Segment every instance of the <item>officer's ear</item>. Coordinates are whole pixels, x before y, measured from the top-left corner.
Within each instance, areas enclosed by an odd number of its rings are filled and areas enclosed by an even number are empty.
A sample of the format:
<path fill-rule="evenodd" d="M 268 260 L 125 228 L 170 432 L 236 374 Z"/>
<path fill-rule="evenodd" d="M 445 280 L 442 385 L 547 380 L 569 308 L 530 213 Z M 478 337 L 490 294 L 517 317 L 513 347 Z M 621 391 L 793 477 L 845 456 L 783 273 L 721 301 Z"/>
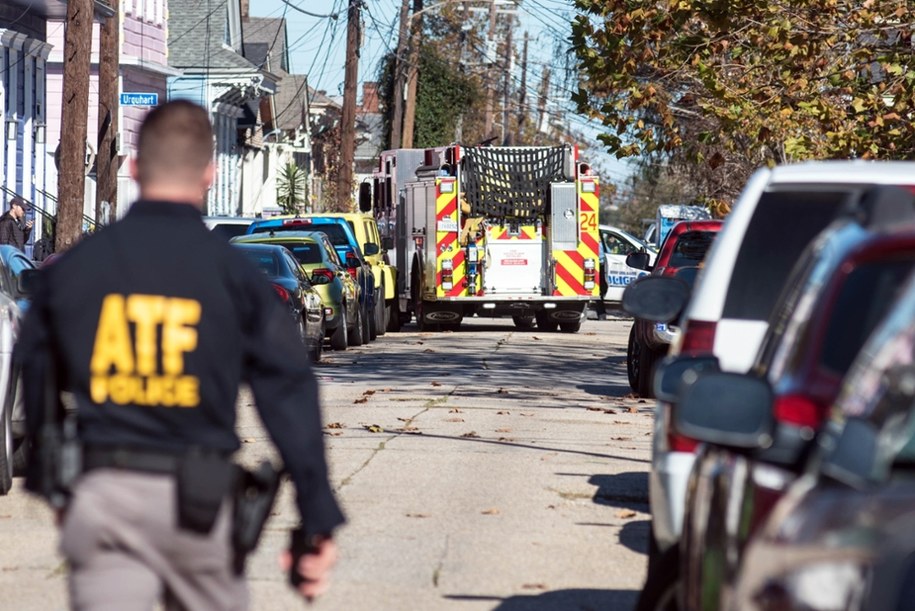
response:
<path fill-rule="evenodd" d="M 211 188 L 215 180 L 216 174 L 216 168 L 215 161 L 211 161 L 205 168 L 203 177 L 205 190 Z"/>
<path fill-rule="evenodd" d="M 135 155 L 131 155 L 129 159 L 129 170 L 131 178 L 138 183 L 140 179 L 140 175 L 137 158 Z"/>

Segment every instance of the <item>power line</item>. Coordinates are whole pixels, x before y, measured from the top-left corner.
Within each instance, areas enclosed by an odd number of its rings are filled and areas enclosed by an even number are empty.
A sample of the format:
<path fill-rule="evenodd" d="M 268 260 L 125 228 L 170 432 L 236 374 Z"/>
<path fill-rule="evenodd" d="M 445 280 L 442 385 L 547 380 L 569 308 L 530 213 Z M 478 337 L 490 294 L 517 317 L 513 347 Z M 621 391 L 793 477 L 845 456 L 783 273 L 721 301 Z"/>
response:
<path fill-rule="evenodd" d="M 306 10 L 294 4 L 289 0 L 281 0 L 284 4 L 293 9 L 299 12 L 312 17 L 319 18 L 327 18 L 337 20 L 341 12 L 337 11 L 330 14 L 325 15 L 313 13 Z"/>

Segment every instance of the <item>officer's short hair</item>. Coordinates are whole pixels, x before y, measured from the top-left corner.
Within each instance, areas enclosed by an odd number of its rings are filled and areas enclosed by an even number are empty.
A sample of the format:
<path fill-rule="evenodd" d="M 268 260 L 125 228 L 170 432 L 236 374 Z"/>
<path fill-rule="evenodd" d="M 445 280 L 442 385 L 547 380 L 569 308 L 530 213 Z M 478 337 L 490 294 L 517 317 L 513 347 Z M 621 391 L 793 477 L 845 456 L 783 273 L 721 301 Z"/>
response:
<path fill-rule="evenodd" d="M 147 114 L 139 131 L 137 162 L 140 183 L 160 179 L 180 181 L 184 179 L 194 179 L 213 159 L 213 130 L 208 113 L 203 107 L 185 100 L 175 100 L 159 105 Z"/>
<path fill-rule="evenodd" d="M 21 197 L 15 196 L 9 201 L 9 207 L 11 210 L 14 206 L 18 206 L 24 209 L 26 208 L 26 203 Z"/>

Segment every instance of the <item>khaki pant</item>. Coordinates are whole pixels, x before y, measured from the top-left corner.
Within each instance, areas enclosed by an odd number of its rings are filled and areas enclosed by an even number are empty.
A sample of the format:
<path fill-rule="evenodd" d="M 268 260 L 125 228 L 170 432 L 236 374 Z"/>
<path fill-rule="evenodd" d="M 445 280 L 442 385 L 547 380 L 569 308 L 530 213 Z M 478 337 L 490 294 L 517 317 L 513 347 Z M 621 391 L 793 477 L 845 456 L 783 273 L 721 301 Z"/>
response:
<path fill-rule="evenodd" d="M 231 510 L 228 502 L 223 508 L 211 534 L 204 536 L 177 529 L 175 485 L 173 476 L 107 469 L 100 469 L 88 473 L 79 480 L 62 526 L 60 547 L 69 564 L 69 585 L 72 608 L 77 610 L 148 611 L 161 599 L 167 609 L 210 610 L 238 610 L 247 608 L 248 594 L 243 577 L 236 577 L 232 571 L 230 538 Z"/>

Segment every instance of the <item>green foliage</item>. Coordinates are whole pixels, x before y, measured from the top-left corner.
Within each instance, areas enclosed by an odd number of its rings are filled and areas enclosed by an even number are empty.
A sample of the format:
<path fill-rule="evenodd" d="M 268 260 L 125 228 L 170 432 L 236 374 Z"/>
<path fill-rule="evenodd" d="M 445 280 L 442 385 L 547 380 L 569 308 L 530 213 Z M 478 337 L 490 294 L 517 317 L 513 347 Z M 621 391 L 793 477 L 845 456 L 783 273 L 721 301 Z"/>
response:
<path fill-rule="evenodd" d="M 434 52 L 425 52 L 421 56 L 418 84 L 416 119 L 416 125 L 414 135 L 414 146 L 421 148 L 445 145 L 453 141 L 458 118 L 473 102 L 479 96 L 475 84 L 455 69 L 455 62 L 446 60 Z"/>
<path fill-rule="evenodd" d="M 719 175 L 705 192 L 714 198 L 727 175 L 744 177 L 753 166 L 812 158 L 910 158 L 915 156 L 915 125 L 910 116 L 915 100 L 915 57 L 912 46 L 913 27 L 906 0 L 667 0 L 575 0 L 580 13 L 573 23 L 572 42 L 582 74 L 575 99 L 579 110 L 601 120 L 608 129 L 600 138 L 609 150 L 620 157 L 649 155 Z"/>
<path fill-rule="evenodd" d="M 303 210 L 306 199 L 306 171 L 290 161 L 281 170 L 277 179 L 277 202 L 284 214 L 295 214 Z"/>

